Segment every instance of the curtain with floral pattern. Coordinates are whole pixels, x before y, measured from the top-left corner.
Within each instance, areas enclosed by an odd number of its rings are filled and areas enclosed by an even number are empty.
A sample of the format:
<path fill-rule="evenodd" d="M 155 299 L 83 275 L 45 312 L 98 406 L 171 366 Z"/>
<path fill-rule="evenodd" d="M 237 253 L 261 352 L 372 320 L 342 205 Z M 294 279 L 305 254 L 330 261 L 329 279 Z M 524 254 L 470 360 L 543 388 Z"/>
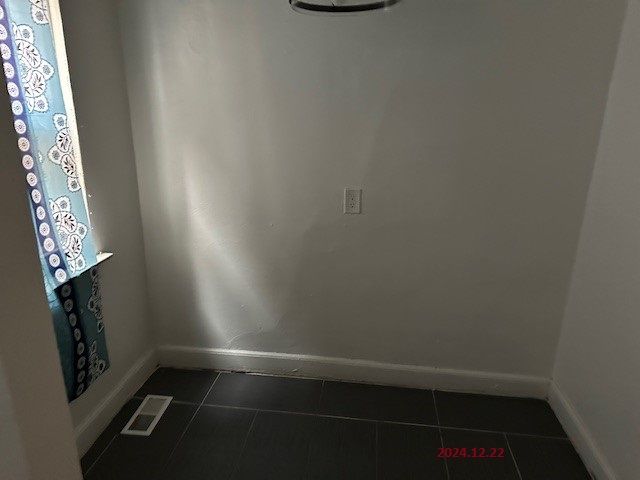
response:
<path fill-rule="evenodd" d="M 73 112 L 63 94 L 63 83 L 69 77 L 59 75 L 57 55 L 64 54 L 64 46 L 56 43 L 48 0 L 0 0 L 0 51 L 17 140 L 19 160 L 24 168 L 26 191 L 37 241 L 46 292 L 52 314 L 65 383 L 70 402 L 81 395 L 109 366 L 102 314 L 96 248 L 92 236 L 81 165 L 68 111 Z"/>

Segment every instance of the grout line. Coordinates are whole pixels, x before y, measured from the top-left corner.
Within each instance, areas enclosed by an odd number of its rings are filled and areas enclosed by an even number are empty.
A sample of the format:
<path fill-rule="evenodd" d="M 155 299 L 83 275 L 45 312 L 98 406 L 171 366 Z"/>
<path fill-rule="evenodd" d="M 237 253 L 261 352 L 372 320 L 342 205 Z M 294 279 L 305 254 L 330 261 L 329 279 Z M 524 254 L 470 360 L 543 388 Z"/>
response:
<path fill-rule="evenodd" d="M 450 430 L 465 431 L 486 433 L 499 434 L 519 435 L 520 436 L 538 438 L 546 439 L 559 440 L 569 441 L 569 439 L 565 437 L 550 436 L 530 434 L 519 433 L 499 431 L 494 430 L 478 429 L 459 427 L 455 427 L 443 426 L 439 428 Z"/>
<path fill-rule="evenodd" d="M 379 422 L 376 422 L 375 425 L 375 479 L 378 480 L 379 474 Z"/>
<path fill-rule="evenodd" d="M 115 440 L 118 435 L 118 433 L 116 433 L 111 439 L 105 447 L 100 453 L 91 465 L 89 466 L 85 472 L 81 472 L 83 473 L 83 477 L 87 475 L 98 462 L 108 449 Z"/>
<path fill-rule="evenodd" d="M 310 474 L 309 469 L 310 471 L 310 464 L 312 452 L 313 441 L 314 437 L 318 434 L 318 426 L 316 423 L 314 431 L 312 429 L 312 434 L 309 438 L 309 440 L 307 443 L 307 451 L 305 464 L 304 475 L 304 480 L 309 480 Z"/>
<path fill-rule="evenodd" d="M 366 422 L 377 422 L 380 420 L 372 419 L 360 418 L 340 416 L 334 415 L 292 411 L 257 408 L 260 412 L 279 413 L 304 416 L 315 416 L 319 417 L 350 420 Z M 247 407 L 226 405 L 214 404 L 206 404 L 205 407 L 226 408 L 244 410 L 256 410 L 256 407 Z M 388 422 L 392 424 L 397 422 Z M 420 425 L 421 426 L 429 426 L 427 425 Z"/>
<path fill-rule="evenodd" d="M 213 388 L 221 373 L 218 373 L 213 382 L 206 393 L 187 424 L 183 430 L 176 443 L 165 461 L 165 465 L 168 465 L 170 461 L 189 428 L 203 405 L 205 400 Z"/>
<path fill-rule="evenodd" d="M 503 433 L 504 437 L 509 451 L 514 464 L 520 480 L 523 480 L 523 478 L 520 471 L 516 460 L 510 445 L 507 434 Z"/>
<path fill-rule="evenodd" d="M 201 403 L 201 405 L 204 404 L 205 401 L 207 397 L 210 393 L 220 377 L 222 376 L 221 372 L 218 372 L 218 373 L 211 386 L 204 397 Z"/>
<path fill-rule="evenodd" d="M 528 434 L 524 433 L 512 432 L 504 431 L 506 432 L 490 432 L 493 433 L 503 433 L 514 436 L 520 436 L 524 437 L 537 438 L 562 441 L 571 442 L 571 440 L 567 437 L 562 437 L 550 435 L 546 435 Z"/>
<path fill-rule="evenodd" d="M 450 474 L 448 466 L 448 460 L 445 455 L 444 460 L 446 475 L 447 479 L 450 480 Z M 440 439 L 441 446 L 444 450 L 444 440 L 441 427 L 438 427 L 438 432 Z"/>
<path fill-rule="evenodd" d="M 439 416 L 436 399 L 435 396 L 435 391 L 433 390 L 431 390 L 435 411 L 436 416 L 436 420 L 439 427 L 441 425 L 440 422 Z"/>
<path fill-rule="evenodd" d="M 441 446 L 444 450 L 444 441 L 442 431 L 436 399 L 435 394 L 435 390 L 431 390 L 436 416 L 436 420 L 438 424 L 438 433 L 440 438 Z M 444 461 L 446 474 L 447 479 L 450 480 L 450 474 L 448 466 L 448 460 L 445 455 Z"/>
<path fill-rule="evenodd" d="M 447 479 L 451 479 L 450 472 L 448 466 L 448 460 L 445 455 L 444 462 Z M 441 445 L 444 450 L 444 441 L 442 433 L 442 430 L 439 426 L 438 430 L 441 442 Z"/>
<path fill-rule="evenodd" d="M 467 431 L 485 433 L 500 434 L 507 433 L 511 435 L 515 435 L 547 439 L 570 441 L 565 437 L 530 434 L 473 428 L 446 426 L 441 426 L 433 424 L 406 422 L 354 417 L 326 414 L 293 411 L 257 408 L 261 411 L 272 413 L 282 413 L 296 415 L 315 416 L 331 418 L 357 421 L 386 423 L 391 424 L 413 426 L 431 428 L 441 428 L 446 430 Z M 257 407 L 247 407 L 230 405 L 216 404 L 204 404 L 203 406 L 207 407 L 224 408 L 246 410 L 256 410 Z"/>
<path fill-rule="evenodd" d="M 240 450 L 232 473 L 229 477 L 229 480 L 233 478 L 239 469 L 244 452 L 248 442 L 248 440 L 254 426 L 259 410 L 255 410 L 251 423 L 247 432 L 244 439 L 242 447 Z"/>

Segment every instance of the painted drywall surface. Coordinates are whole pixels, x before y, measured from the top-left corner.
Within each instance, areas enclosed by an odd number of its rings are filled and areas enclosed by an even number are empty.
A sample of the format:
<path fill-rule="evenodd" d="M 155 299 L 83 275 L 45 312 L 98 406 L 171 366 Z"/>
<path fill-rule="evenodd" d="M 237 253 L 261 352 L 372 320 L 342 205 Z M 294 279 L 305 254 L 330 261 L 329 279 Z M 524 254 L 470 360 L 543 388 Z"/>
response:
<path fill-rule="evenodd" d="M 2 478 L 19 479 L 24 479 L 28 478 L 28 467 L 17 417 L 13 405 L 14 401 L 10 392 L 9 384 L 5 376 L 1 356 L 0 359 L 0 424 L 3 428 L 0 432 L 0 452 L 2 452 L 2 456 L 0 456 L 0 474 Z"/>
<path fill-rule="evenodd" d="M 555 383 L 573 405 L 620 480 L 636 479 L 640 470 L 640 414 L 638 410 L 640 403 L 640 354 L 638 348 L 640 344 L 640 61 L 637 50 L 640 43 L 640 2 L 633 0 L 629 4 L 610 92 L 598 155 L 591 184 L 573 277 L 553 377 Z"/>
<path fill-rule="evenodd" d="M 78 458 L 51 318 L 46 299 L 35 238 L 25 191 L 24 172 L 19 159 L 7 95 L 0 97 L 0 157 L 3 163 L 0 178 L 0 202 L 3 206 L 0 218 L 3 227 L 0 231 L 0 248 L 3 253 L 0 257 L 0 291 L 0 478 L 15 480 L 81 480 Z"/>
<path fill-rule="evenodd" d="M 82 152 L 82 156 L 91 217 L 98 246 L 102 250 L 114 252 L 115 256 L 101 267 L 103 304 L 111 368 L 88 392 L 71 405 L 74 422 L 78 426 L 114 388 L 139 359 L 153 346 L 148 308 L 143 243 L 133 145 L 118 22 L 114 3 L 95 0 L 62 0 L 60 3 Z"/>
<path fill-rule="evenodd" d="M 150 298 L 160 344 L 227 348 L 367 359 L 386 362 L 549 376 L 551 368 L 624 7 L 623 1 L 405 1 L 383 14 L 329 18 L 293 13 L 285 0 L 132 0 L 122 2 L 121 19 L 148 265 Z M 347 185 L 364 188 L 362 216 L 342 216 L 342 191 Z"/>

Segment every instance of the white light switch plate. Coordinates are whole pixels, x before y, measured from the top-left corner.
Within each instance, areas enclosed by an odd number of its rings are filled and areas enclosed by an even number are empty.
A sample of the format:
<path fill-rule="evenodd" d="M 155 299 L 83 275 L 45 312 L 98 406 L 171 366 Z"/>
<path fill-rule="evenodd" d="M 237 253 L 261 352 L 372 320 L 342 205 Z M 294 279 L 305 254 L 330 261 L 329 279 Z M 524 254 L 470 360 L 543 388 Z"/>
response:
<path fill-rule="evenodd" d="M 343 210 L 344 214 L 361 214 L 362 189 L 352 189 L 346 188 L 344 191 L 344 206 Z"/>

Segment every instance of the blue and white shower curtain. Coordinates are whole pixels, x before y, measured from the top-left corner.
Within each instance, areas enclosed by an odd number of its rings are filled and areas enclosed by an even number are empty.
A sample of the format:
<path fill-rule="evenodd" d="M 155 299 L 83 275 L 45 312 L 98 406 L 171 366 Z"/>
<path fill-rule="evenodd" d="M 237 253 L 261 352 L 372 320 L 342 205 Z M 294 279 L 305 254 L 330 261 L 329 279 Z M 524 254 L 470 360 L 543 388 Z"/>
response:
<path fill-rule="evenodd" d="M 58 69 L 55 38 L 51 22 L 48 0 L 0 0 L 0 52 L 17 138 L 19 160 L 24 168 L 27 195 L 38 245 L 45 287 L 52 315 L 68 397 L 70 401 L 81 395 L 109 366 L 103 323 L 96 250 L 92 236 L 80 160 L 74 142 Z"/>

